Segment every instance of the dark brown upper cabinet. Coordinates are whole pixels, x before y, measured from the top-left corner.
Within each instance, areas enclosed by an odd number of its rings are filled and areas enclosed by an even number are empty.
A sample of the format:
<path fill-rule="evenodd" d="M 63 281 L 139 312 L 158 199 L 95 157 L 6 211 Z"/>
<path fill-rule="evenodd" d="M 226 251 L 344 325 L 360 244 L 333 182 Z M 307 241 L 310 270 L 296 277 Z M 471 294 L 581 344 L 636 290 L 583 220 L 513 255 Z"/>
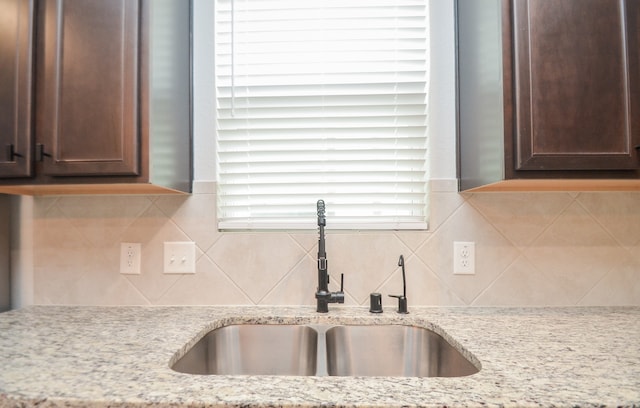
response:
<path fill-rule="evenodd" d="M 139 1 L 111 0 L 53 1 L 49 0 L 39 3 L 38 18 L 37 68 L 36 74 L 38 110 L 36 132 L 38 155 L 44 155 L 42 170 L 47 175 L 139 175 L 138 96 Z"/>
<path fill-rule="evenodd" d="M 640 2 L 632 0 L 458 0 L 459 165 L 462 191 L 474 188 L 517 189 L 640 189 L 640 25 Z"/>
<path fill-rule="evenodd" d="M 34 2 L 21 0 L 0 0 L 0 27 L 2 27 L 2 40 L 0 40 L 0 177 L 28 177 L 32 175 L 32 130 L 33 38 Z"/>
<path fill-rule="evenodd" d="M 33 73 L 24 97 L 34 101 L 24 136 L 31 144 L 25 166 L 34 170 L 28 174 L 10 174 L 0 169 L 0 192 L 33 194 L 62 193 L 151 193 L 169 191 L 190 192 L 192 175 L 191 150 L 191 1 L 177 0 L 160 1 L 144 0 L 17 0 L 17 5 L 29 4 L 32 10 L 29 24 L 32 41 L 32 59 L 24 71 Z"/>

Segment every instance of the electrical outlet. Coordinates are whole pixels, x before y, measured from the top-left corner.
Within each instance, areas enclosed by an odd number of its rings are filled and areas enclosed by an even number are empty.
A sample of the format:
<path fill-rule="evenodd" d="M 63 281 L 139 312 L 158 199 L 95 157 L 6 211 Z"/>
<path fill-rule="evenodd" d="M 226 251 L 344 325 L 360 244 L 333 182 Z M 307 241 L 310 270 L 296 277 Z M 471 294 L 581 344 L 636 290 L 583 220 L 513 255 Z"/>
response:
<path fill-rule="evenodd" d="M 120 260 L 120 274 L 140 274 L 141 258 L 141 243 L 121 243 Z"/>
<path fill-rule="evenodd" d="M 475 242 L 454 242 L 453 271 L 454 274 L 466 274 L 468 275 L 475 274 Z"/>
<path fill-rule="evenodd" d="M 194 242 L 164 242 L 164 274 L 195 274 L 195 259 L 196 255 L 195 244 Z"/>

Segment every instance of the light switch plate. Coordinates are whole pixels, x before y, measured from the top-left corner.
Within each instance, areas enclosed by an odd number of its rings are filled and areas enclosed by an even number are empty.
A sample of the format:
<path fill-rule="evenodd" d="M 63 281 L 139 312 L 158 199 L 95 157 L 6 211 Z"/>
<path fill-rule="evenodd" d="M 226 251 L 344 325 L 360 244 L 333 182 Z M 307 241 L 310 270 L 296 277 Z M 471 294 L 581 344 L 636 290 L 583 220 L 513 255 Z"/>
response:
<path fill-rule="evenodd" d="M 195 264 L 196 250 L 194 242 L 164 242 L 164 274 L 195 274 Z"/>

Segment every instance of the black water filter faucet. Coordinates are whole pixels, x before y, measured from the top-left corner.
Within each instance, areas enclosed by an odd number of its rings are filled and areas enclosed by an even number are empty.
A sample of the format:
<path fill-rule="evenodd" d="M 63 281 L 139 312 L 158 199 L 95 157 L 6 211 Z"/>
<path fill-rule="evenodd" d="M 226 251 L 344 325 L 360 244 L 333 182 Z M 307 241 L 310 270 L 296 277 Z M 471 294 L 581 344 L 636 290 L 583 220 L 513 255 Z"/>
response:
<path fill-rule="evenodd" d="M 403 288 L 403 295 L 388 295 L 391 297 L 398 298 L 398 313 L 407 314 L 408 312 L 406 293 L 406 282 L 405 269 L 404 258 L 401 254 L 399 258 L 398 265 L 402 268 Z"/>

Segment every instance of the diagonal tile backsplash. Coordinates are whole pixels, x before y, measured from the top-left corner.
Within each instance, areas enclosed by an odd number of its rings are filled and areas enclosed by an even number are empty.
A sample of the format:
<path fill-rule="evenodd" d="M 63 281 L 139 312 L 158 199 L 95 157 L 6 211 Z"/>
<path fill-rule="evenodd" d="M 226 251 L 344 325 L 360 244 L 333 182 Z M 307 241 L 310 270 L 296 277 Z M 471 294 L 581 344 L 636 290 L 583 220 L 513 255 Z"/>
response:
<path fill-rule="evenodd" d="M 346 304 L 368 305 L 370 292 L 382 292 L 384 306 L 392 310 L 397 302 L 386 295 L 402 293 L 402 276 L 397 264 L 400 253 L 405 257 L 409 305 L 511 305 L 534 306 L 565 305 L 640 305 L 640 193 L 478 193 L 432 192 L 430 231 L 343 232 L 327 231 L 327 250 L 332 291 L 338 288 L 341 272 L 345 279 Z M 216 231 L 215 194 L 200 193 L 187 196 L 92 196 L 38 197 L 34 199 L 33 222 L 34 248 L 34 299 L 39 304 L 163 305 L 168 304 L 279 304 L 310 305 L 315 304 L 317 233 L 313 227 L 308 231 L 249 233 Z M 167 241 L 194 241 L 197 246 L 196 275 L 166 275 L 162 273 L 163 243 Z M 476 274 L 471 276 L 453 275 L 453 241 L 474 241 L 476 245 Z M 142 275 L 121 275 L 119 271 L 120 242 L 140 242 L 142 246 Z"/>
<path fill-rule="evenodd" d="M 550 282 L 554 285 L 562 288 L 568 304 L 575 304 L 610 271 L 619 265 L 622 260 L 629 255 L 628 251 L 619 245 L 605 229 L 577 202 L 573 202 L 533 243 L 524 250 L 524 255 L 537 270 L 545 272 Z"/>

